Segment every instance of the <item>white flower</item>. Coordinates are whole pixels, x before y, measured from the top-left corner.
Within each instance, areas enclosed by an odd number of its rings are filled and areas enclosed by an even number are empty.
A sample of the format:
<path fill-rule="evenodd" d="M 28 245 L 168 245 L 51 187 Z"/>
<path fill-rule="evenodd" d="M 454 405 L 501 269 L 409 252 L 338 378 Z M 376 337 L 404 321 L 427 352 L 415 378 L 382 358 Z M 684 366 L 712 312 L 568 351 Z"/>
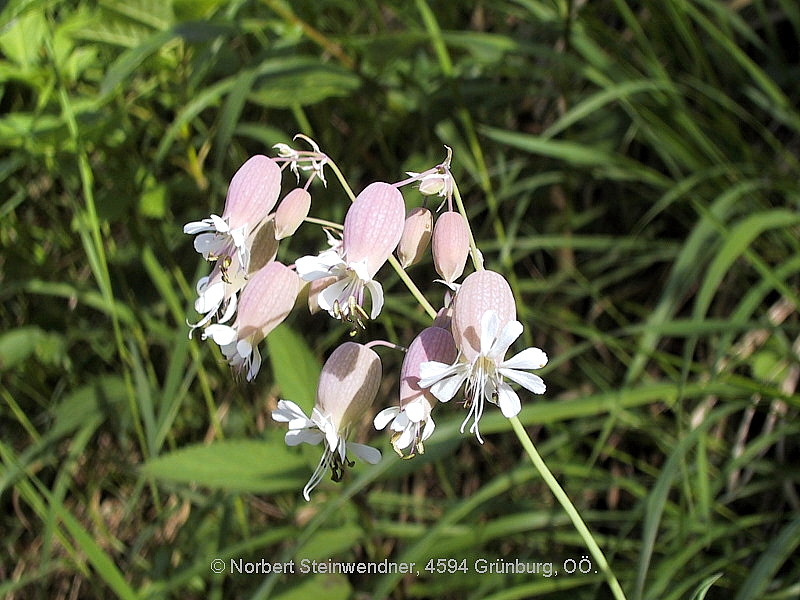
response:
<path fill-rule="evenodd" d="M 440 402 L 447 402 L 455 396 L 462 384 L 466 381 L 465 397 L 469 412 L 461 427 L 462 434 L 467 421 L 474 419 L 469 431 L 482 443 L 478 425 L 484 409 L 484 400 L 498 405 L 505 417 L 509 418 L 517 415 L 521 411 L 520 397 L 503 378 L 509 379 L 536 394 L 543 394 L 546 389 L 541 377 L 521 371 L 542 368 L 547 364 L 547 356 L 541 349 L 530 347 L 507 360 L 503 360 L 511 344 L 522 334 L 523 326 L 518 320 L 510 321 L 500 330 L 500 319 L 495 311 L 489 310 L 484 312 L 481 318 L 480 351 L 472 361 L 467 361 L 462 354 L 450 365 L 434 361 L 427 361 L 420 365 L 420 387 L 429 389 Z"/>
<path fill-rule="evenodd" d="M 375 417 L 373 423 L 377 430 L 382 430 L 391 423 L 390 428 L 394 433 L 391 442 L 395 450 L 401 457 L 410 458 L 416 454 L 424 452 L 423 442 L 431 436 L 435 428 L 435 424 L 431 416 L 431 406 L 425 397 L 421 396 L 400 407 L 389 407 L 379 412 Z M 404 456 L 402 451 L 411 447 L 411 452 L 408 456 Z"/>
<path fill-rule="evenodd" d="M 348 452 L 369 464 L 375 464 L 380 461 L 381 453 L 377 449 L 361 444 L 346 441 L 348 430 L 347 425 L 343 430 L 337 429 L 332 415 L 325 415 L 315 405 L 309 418 L 296 403 L 286 400 L 279 400 L 278 409 L 272 412 L 272 418 L 276 421 L 288 423 L 289 429 L 285 436 L 285 443 L 290 446 L 295 446 L 301 443 L 316 445 L 324 440 L 325 449 L 318 465 L 308 482 L 303 489 L 303 495 L 306 501 L 310 501 L 310 493 L 321 481 L 328 469 L 332 470 L 334 481 L 340 481 L 345 466 L 351 466 L 352 462 L 347 459 Z"/>
<path fill-rule="evenodd" d="M 214 261 L 222 257 L 228 257 L 235 253 L 238 258 L 239 263 L 246 273 L 249 263 L 249 250 L 246 244 L 246 240 L 250 227 L 248 223 L 236 228 L 231 228 L 227 219 L 211 213 L 209 218 L 194 222 L 187 223 L 183 229 L 184 233 L 197 236 L 194 241 L 194 249 L 207 260 Z"/>
<path fill-rule="evenodd" d="M 337 278 L 319 293 L 317 300 L 318 306 L 335 318 L 346 321 L 359 323 L 367 314 L 363 308 L 365 299 L 365 291 L 369 293 L 371 304 L 369 318 L 374 319 L 380 314 L 384 301 L 382 286 L 378 282 L 371 278 L 365 260 L 348 263 L 342 256 L 342 250 L 340 246 L 322 252 L 316 256 L 306 256 L 298 258 L 295 263 L 298 275 L 306 282 L 329 277 Z"/>

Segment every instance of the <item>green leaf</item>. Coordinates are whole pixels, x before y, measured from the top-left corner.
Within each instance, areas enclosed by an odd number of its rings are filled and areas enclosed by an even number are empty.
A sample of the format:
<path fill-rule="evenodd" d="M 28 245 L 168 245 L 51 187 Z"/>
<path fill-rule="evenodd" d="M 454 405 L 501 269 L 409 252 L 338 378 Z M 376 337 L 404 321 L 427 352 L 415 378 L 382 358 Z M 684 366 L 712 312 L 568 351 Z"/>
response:
<path fill-rule="evenodd" d="M 360 526 L 349 524 L 317 532 L 297 553 L 297 560 L 307 559 L 319 561 L 323 561 L 356 547 L 364 536 L 364 532 Z"/>
<path fill-rule="evenodd" d="M 351 587 L 345 575 L 321 574 L 305 578 L 297 585 L 279 594 L 272 597 L 276 600 L 307 600 L 310 598 L 324 598 L 324 600 L 348 600 L 351 596 Z"/>
<path fill-rule="evenodd" d="M 267 345 L 275 379 L 280 389 L 281 396 L 296 403 L 309 413 L 316 399 L 316 390 L 321 370 L 321 364 L 300 335 L 284 324 L 272 331 L 267 338 Z"/>
<path fill-rule="evenodd" d="M 703 581 L 697 588 L 692 596 L 692 600 L 704 600 L 705 597 L 708 591 L 712 586 L 722 575 L 722 573 L 717 573 L 711 576 L 710 576 Z"/>
<path fill-rule="evenodd" d="M 262 106 L 283 108 L 299 105 L 303 106 L 314 104 L 330 97 L 339 97 L 348 96 L 360 87 L 360 78 L 346 69 L 330 64 L 320 64 L 317 59 L 301 57 L 293 58 L 281 57 L 262 62 L 258 69 L 260 76 L 254 83 L 249 99 Z"/>
<path fill-rule="evenodd" d="M 772 581 L 783 564 L 792 557 L 796 557 L 795 551 L 800 543 L 800 518 L 795 518 L 781 530 L 761 555 L 754 566 L 749 570 L 749 574 L 736 595 L 735 600 L 755 600 L 763 597 L 769 588 Z"/>
<path fill-rule="evenodd" d="M 286 447 L 281 432 L 275 430 L 264 441 L 246 440 L 225 440 L 206 445 L 189 446 L 150 460 L 141 468 L 144 475 L 160 480 L 179 483 L 195 484 L 210 488 L 238 492 L 269 493 L 301 488 L 309 475 L 307 461 L 298 453 Z"/>

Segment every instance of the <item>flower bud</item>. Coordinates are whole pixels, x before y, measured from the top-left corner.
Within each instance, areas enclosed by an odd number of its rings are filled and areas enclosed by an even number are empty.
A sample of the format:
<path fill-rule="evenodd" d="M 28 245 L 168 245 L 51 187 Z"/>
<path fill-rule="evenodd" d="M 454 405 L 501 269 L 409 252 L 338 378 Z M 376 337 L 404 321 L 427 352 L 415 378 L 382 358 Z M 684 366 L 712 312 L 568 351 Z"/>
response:
<path fill-rule="evenodd" d="M 343 234 L 343 251 L 349 264 L 365 261 L 367 274 L 371 279 L 388 258 L 397 245 L 403 232 L 405 217 L 405 205 L 402 195 L 398 189 L 388 183 L 376 182 L 366 187 L 358 196 L 350 207 L 345 218 Z"/>
<path fill-rule="evenodd" d="M 302 282 L 295 272 L 279 262 L 273 261 L 251 276 L 240 297 L 236 322 L 239 340 L 255 336 L 252 343 L 254 346 L 287 317 L 293 307 Z"/>
<path fill-rule="evenodd" d="M 457 351 L 451 334 L 444 329 L 437 327 L 428 327 L 420 332 L 410 345 L 402 364 L 400 378 L 400 407 L 403 408 L 415 400 L 422 398 L 426 399 L 425 415 L 409 415 L 410 419 L 417 422 L 424 421 L 429 415 L 431 409 L 437 401 L 431 392 L 427 389 L 420 388 L 419 383 L 420 377 L 419 372 L 421 363 L 428 361 L 435 361 L 450 364 L 455 361 Z"/>
<path fill-rule="evenodd" d="M 346 342 L 334 350 L 322 368 L 317 391 L 316 406 L 322 414 L 329 416 L 336 430 L 341 431 L 353 422 L 359 420 L 368 409 L 376 397 L 380 383 L 382 370 L 380 358 L 373 350 L 355 342 Z"/>
<path fill-rule="evenodd" d="M 246 161 L 234 175 L 229 185 L 224 211 L 222 217 L 228 219 L 228 224 L 231 230 L 249 223 L 251 227 L 266 217 L 275 205 L 280 194 L 281 178 L 281 170 L 277 163 L 270 158 L 262 155 L 255 155 Z"/>
<path fill-rule="evenodd" d="M 446 211 L 439 216 L 434 227 L 432 239 L 432 251 L 435 269 L 448 284 L 454 282 L 463 272 L 469 251 L 469 230 L 465 219 L 461 214 L 453 211 Z"/>
<path fill-rule="evenodd" d="M 454 339 L 457 347 L 468 361 L 472 361 L 481 351 L 481 321 L 486 311 L 493 310 L 498 316 L 497 330 L 502 330 L 505 324 L 516 319 L 516 308 L 512 291 L 504 277 L 494 271 L 482 270 L 473 273 L 466 277 L 455 297 L 453 315 L 451 324 Z"/>
<path fill-rule="evenodd" d="M 418 262 L 430 243 L 433 221 L 431 212 L 425 207 L 416 207 L 409 211 L 406 218 L 401 238 L 397 248 L 397 253 L 401 266 L 405 268 Z"/>
<path fill-rule="evenodd" d="M 281 201 L 276 211 L 275 218 L 275 238 L 278 240 L 288 237 L 294 234 L 300 225 L 308 215 L 311 204 L 311 197 L 308 191 L 302 188 L 296 188 L 289 192 Z"/>

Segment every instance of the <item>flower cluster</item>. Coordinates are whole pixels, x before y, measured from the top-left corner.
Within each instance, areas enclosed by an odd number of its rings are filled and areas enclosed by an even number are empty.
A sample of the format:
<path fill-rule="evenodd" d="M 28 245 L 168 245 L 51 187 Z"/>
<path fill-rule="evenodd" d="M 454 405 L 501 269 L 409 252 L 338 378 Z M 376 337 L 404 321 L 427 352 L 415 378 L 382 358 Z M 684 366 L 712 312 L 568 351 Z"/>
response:
<path fill-rule="evenodd" d="M 437 405 L 461 396 L 467 412 L 461 430 L 467 428 L 482 443 L 479 424 L 487 402 L 498 406 L 505 417 L 514 417 L 521 411 L 521 400 L 511 383 L 539 395 L 546 390 L 541 378 L 527 371 L 544 368 L 548 357 L 539 348 L 528 348 L 506 359 L 510 347 L 522 333 L 511 288 L 503 275 L 484 268 L 463 211 L 454 210 L 453 198 L 458 192 L 450 170 L 451 150 L 442 163 L 395 183 L 373 182 L 354 196 L 336 168 L 336 174 L 352 201 L 341 226 L 330 224 L 324 231 L 328 247 L 316 253 L 297 257 L 292 265 L 277 261 L 280 241 L 293 235 L 303 222 L 312 221 L 310 185 L 315 178 L 327 185 L 324 170 L 331 162 L 312 139 L 298 135 L 312 150 L 297 150 L 286 144 L 276 144 L 277 157 L 255 156 L 244 163 L 231 180 L 223 212 L 185 226 L 184 232 L 195 235 L 194 248 L 213 265 L 209 274 L 198 282 L 195 308 L 202 317 L 189 328 L 217 344 L 234 371 L 252 382 L 261 366 L 260 342 L 290 314 L 302 289 L 307 286 L 309 311 L 323 311 L 349 327 L 351 336 L 357 336 L 384 308 L 384 290 L 378 274 L 388 261 L 434 320 L 410 341 L 401 368 L 397 401 L 374 416 L 373 427 L 391 431 L 391 444 L 400 457 L 409 458 L 424 452 L 424 443 L 435 431 L 432 414 Z M 381 361 L 373 346 L 401 347 L 378 340 L 364 344 L 348 341 L 335 348 L 324 364 L 310 416 L 288 398 L 279 401 L 272 419 L 288 424 L 287 445 L 323 443 L 324 449 L 319 464 L 303 490 L 305 500 L 329 470 L 337 482 L 355 457 L 373 465 L 382 458 L 378 449 L 348 441 L 376 400 L 382 377 Z M 404 271 L 424 259 L 429 247 L 436 272 L 447 289 L 438 313 Z M 438 196 L 443 200 L 434 213 L 423 204 L 407 210 L 401 187 L 415 183 L 423 197 Z M 301 172 L 308 177 L 304 187 L 293 187 L 280 202 L 283 170 L 291 170 L 299 186 Z M 475 270 L 461 280 L 471 254 Z"/>

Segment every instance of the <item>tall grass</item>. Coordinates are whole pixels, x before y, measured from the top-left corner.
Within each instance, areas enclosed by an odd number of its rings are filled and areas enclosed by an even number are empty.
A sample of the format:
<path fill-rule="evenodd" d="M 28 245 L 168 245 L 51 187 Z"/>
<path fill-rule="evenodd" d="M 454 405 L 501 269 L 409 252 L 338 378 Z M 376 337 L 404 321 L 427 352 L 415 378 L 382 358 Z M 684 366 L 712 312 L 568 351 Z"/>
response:
<path fill-rule="evenodd" d="M 204 271 L 180 225 L 219 209 L 229 177 L 243 160 L 301 131 L 315 138 L 356 186 L 377 179 L 392 180 L 441 160 L 443 143 L 454 148 L 453 166 L 488 266 L 509 275 L 529 339 L 549 354 L 546 397 L 524 399 L 520 421 L 600 542 L 629 599 L 785 599 L 800 595 L 797 392 L 799 273 L 800 11 L 789 1 L 646 0 L 453 2 L 100 1 L 11 0 L 0 12 L 0 241 L 0 533 L 0 596 L 11 598 L 467 598 L 606 598 L 609 593 L 598 573 L 544 576 L 476 572 L 475 559 L 551 562 L 558 568 L 589 553 L 517 444 L 508 421 L 495 413 L 483 418 L 484 446 L 458 434 L 459 414 L 443 418 L 424 455 L 401 462 L 384 445 L 385 460 L 337 485 L 323 483 L 309 505 L 298 494 L 316 457 L 287 447 L 268 415 L 280 396 L 310 407 L 321 359 L 346 333 L 311 316 L 298 315 L 269 338 L 269 363 L 254 385 L 235 384 L 218 352 L 186 336 L 195 281 Z M 416 562 L 421 575 L 214 575 L 208 566 L 213 559 Z M 405 344 L 426 319 L 386 276 L 387 309 L 369 333 Z M 333 188 L 313 188 L 315 217 L 340 220 L 346 205 Z M 317 249 L 319 233 L 309 225 L 281 252 L 288 258 Z M 467 559 L 468 573 L 430 574 L 423 568 L 430 558 Z M 400 358 L 385 352 L 383 403 L 392 402 Z M 417 279 L 432 276 L 431 264 L 409 272 Z"/>

